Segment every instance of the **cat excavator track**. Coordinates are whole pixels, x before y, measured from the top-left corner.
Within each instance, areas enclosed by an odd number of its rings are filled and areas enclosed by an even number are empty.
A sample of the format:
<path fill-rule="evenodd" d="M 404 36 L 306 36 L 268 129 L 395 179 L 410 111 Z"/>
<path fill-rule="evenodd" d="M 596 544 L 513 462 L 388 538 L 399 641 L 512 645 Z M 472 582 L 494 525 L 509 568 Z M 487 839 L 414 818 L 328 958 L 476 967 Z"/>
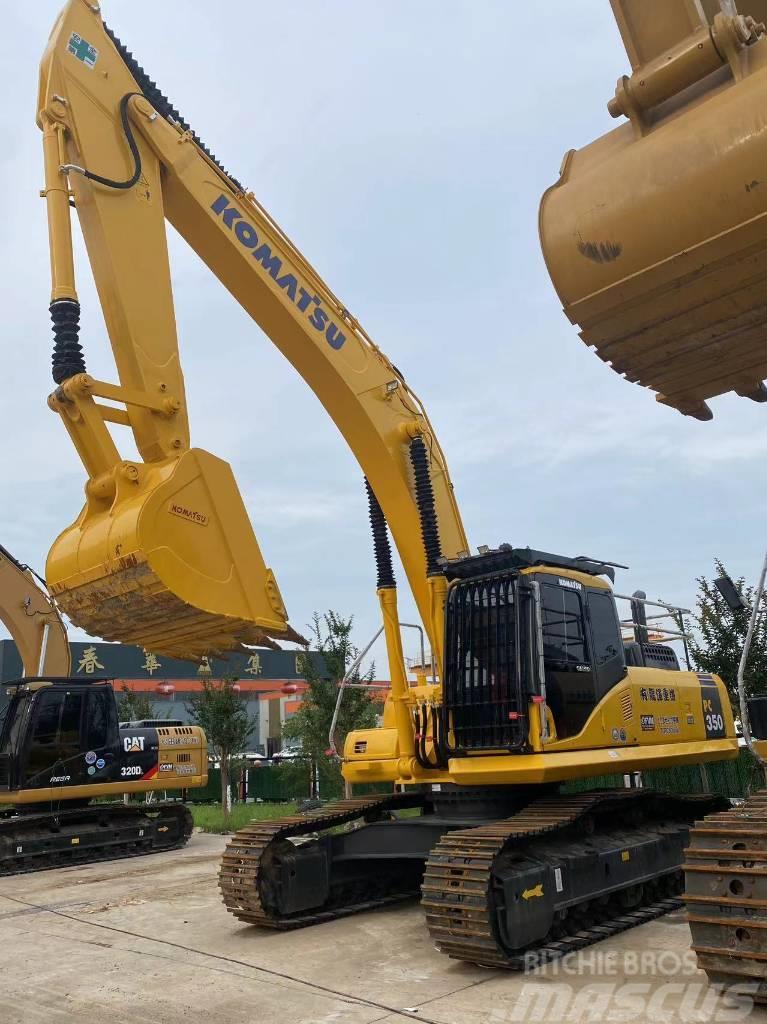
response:
<path fill-rule="evenodd" d="M 682 854 L 691 822 L 703 812 L 721 809 L 725 802 L 719 797 L 678 797 L 641 790 L 606 791 L 538 799 L 510 818 L 454 831 L 448 826 L 428 857 L 420 890 L 428 928 L 439 950 L 454 958 L 494 967 L 523 968 L 533 953 L 542 963 L 679 908 Z M 426 795 L 416 793 L 380 798 L 356 797 L 304 815 L 294 815 L 270 822 L 255 822 L 235 834 L 224 854 L 219 881 L 225 905 L 240 921 L 282 931 L 316 924 L 415 897 L 419 890 L 417 874 L 401 877 L 397 868 L 385 871 L 387 842 L 368 861 L 368 871 L 361 883 L 359 874 L 344 875 L 343 850 L 337 862 L 311 860 L 340 827 L 381 822 L 397 810 L 427 805 Z M 300 904 L 301 858 L 317 877 L 329 870 L 328 900 L 321 906 L 295 910 Z M 510 915 L 503 897 L 512 886 L 528 912 Z M 572 876 L 575 896 L 567 897 Z M 507 935 L 509 921 L 515 930 Z"/>
<path fill-rule="evenodd" d="M 7 817 L 0 818 L 0 877 L 41 870 L 169 851 L 184 847 L 193 832 L 193 820 L 190 810 L 182 803 L 128 804 L 112 802 L 76 808 L 65 807 L 54 813 L 26 813 L 10 812 Z"/>
<path fill-rule="evenodd" d="M 713 983 L 727 986 L 746 986 L 755 1002 L 767 1005 L 767 793 L 759 793 L 742 804 L 723 813 L 708 816 L 694 826 L 684 868 L 686 877 L 685 898 L 693 943 L 699 967 L 705 971 Z"/>

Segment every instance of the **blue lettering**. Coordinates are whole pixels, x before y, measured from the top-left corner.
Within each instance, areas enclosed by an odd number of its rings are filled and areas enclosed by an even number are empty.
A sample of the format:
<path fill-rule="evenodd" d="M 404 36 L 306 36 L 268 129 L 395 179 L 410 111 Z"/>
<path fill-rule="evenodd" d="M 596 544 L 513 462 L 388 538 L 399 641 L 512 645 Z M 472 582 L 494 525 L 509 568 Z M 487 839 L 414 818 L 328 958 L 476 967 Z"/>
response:
<path fill-rule="evenodd" d="M 329 318 L 327 313 L 320 308 L 316 308 L 309 320 L 309 321 L 316 330 L 323 332 L 327 324 Z"/>
<path fill-rule="evenodd" d="M 236 236 L 239 242 L 248 249 L 253 249 L 253 256 L 273 278 L 277 283 L 279 288 L 285 291 L 301 312 L 306 313 L 313 303 L 317 306 L 308 317 L 309 321 L 313 328 L 319 332 L 324 332 L 328 344 L 335 350 L 339 350 L 345 344 L 346 336 L 335 323 L 330 320 L 330 315 L 320 307 L 321 298 L 299 286 L 297 278 L 291 272 L 279 277 L 282 267 L 282 259 L 273 253 L 269 245 L 264 243 L 257 248 L 259 240 L 256 228 L 243 218 L 242 214 L 234 207 L 230 206 L 228 197 L 222 193 L 211 205 L 212 212 L 222 217 L 223 222 Z"/>
<path fill-rule="evenodd" d="M 272 254 L 270 247 L 264 242 L 253 254 L 254 258 L 259 261 L 271 276 L 276 280 L 282 265 L 280 258 Z"/>
<path fill-rule="evenodd" d="M 227 227 L 232 228 L 234 220 L 242 219 L 242 214 L 236 208 L 228 206 L 228 200 L 226 196 L 222 194 L 212 205 L 212 209 L 218 214 L 224 213 L 223 220 Z"/>
<path fill-rule="evenodd" d="M 345 342 L 345 336 L 337 327 L 334 323 L 330 323 L 326 332 L 326 338 L 330 346 L 335 350 L 339 350 Z"/>
<path fill-rule="evenodd" d="M 233 207 L 229 207 L 224 213 L 223 218 L 222 218 L 225 225 L 231 229 L 235 220 L 242 219 L 242 214 Z"/>
<path fill-rule="evenodd" d="M 293 302 L 296 302 L 298 281 L 293 274 L 287 274 L 277 281 L 279 287 L 287 292 Z"/>
<path fill-rule="evenodd" d="M 305 312 L 308 307 L 310 302 L 314 301 L 318 306 L 320 302 L 319 297 L 315 295 L 313 296 L 302 287 L 299 290 L 301 296 L 297 304 L 300 311 Z"/>
<path fill-rule="evenodd" d="M 242 221 L 235 226 L 235 233 L 240 242 L 245 246 L 249 248 L 254 248 L 258 243 L 258 236 L 254 227 L 245 221 Z"/>

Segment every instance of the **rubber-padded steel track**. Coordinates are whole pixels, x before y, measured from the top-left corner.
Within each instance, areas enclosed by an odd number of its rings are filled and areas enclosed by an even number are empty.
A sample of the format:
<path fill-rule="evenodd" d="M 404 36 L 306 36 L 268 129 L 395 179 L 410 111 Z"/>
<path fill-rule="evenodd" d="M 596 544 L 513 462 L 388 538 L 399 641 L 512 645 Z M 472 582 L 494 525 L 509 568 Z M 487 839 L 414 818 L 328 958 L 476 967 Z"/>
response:
<path fill-rule="evenodd" d="M 193 832 L 193 819 L 190 810 L 181 803 L 131 804 L 116 803 L 96 804 L 83 808 L 63 808 L 55 812 L 23 814 L 0 819 L 0 877 L 66 866 L 125 858 L 178 849 L 186 844 Z"/>
<path fill-rule="evenodd" d="M 698 966 L 706 972 L 712 982 L 727 985 L 754 985 L 752 996 L 756 1002 L 767 1004 L 767 793 L 760 793 L 739 806 L 723 813 L 707 816 L 693 827 L 685 865 L 686 890 L 684 895 Z"/>
<path fill-rule="evenodd" d="M 219 874 L 219 885 L 226 908 L 243 922 L 280 930 L 299 928 L 412 898 L 419 893 L 407 889 L 349 903 L 337 903 L 311 912 L 282 917 L 268 899 L 265 877 L 270 855 L 281 841 L 310 835 L 347 825 L 358 820 L 369 821 L 396 810 L 424 806 L 424 797 L 420 794 L 400 794 L 383 797 L 359 797 L 337 802 L 315 811 L 264 822 L 255 821 L 237 832 L 225 849 Z"/>
<path fill-rule="evenodd" d="M 437 948 L 452 958 L 491 967 L 522 969 L 530 966 L 530 953 L 505 950 L 498 936 L 494 882 L 494 868 L 500 856 L 519 844 L 560 832 L 590 816 L 628 811 L 633 803 L 638 812 L 656 800 L 683 819 L 685 813 L 693 816 L 696 802 L 711 805 L 711 798 L 681 798 L 639 790 L 613 790 L 540 799 L 507 820 L 446 834 L 435 847 L 427 861 L 422 893 L 427 925 Z M 579 921 L 581 926 L 572 934 L 559 937 L 552 934 L 534 946 L 535 963 L 546 962 L 679 908 L 681 902 L 668 891 L 682 889 L 680 873 L 657 882 L 666 886 L 665 899 L 653 893 L 644 904 L 627 912 L 617 895 L 590 913 L 587 905 Z"/>

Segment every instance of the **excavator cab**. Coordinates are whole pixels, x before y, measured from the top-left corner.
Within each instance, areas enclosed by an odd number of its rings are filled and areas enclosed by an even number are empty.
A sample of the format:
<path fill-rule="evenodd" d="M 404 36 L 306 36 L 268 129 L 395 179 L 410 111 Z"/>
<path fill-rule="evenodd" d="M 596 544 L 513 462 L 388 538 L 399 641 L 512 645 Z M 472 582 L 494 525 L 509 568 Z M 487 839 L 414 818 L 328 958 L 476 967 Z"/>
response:
<path fill-rule="evenodd" d="M 529 705 L 546 704 L 550 712 L 549 727 L 561 740 L 578 734 L 600 700 L 627 675 L 627 658 L 614 599 L 604 577 L 615 579 L 612 566 L 583 558 L 569 558 L 544 552 L 504 546 L 497 551 L 452 562 L 447 571 L 452 580 L 446 607 L 446 650 L 443 722 L 441 760 L 486 751 L 529 751 Z"/>
<path fill-rule="evenodd" d="M 548 270 L 570 321 L 579 326 L 582 340 L 619 374 L 656 392 L 657 400 L 700 420 L 712 418 L 707 399 L 731 391 L 758 402 L 767 401 L 763 380 L 767 375 L 765 280 L 767 273 L 767 125 L 763 114 L 767 101 L 767 2 L 760 0 L 712 0 L 610 0 L 631 64 L 631 73 L 621 78 L 607 109 L 622 124 L 589 145 L 565 154 L 558 181 L 543 196 L 539 218 L 541 243 Z"/>
<path fill-rule="evenodd" d="M 115 693 L 107 678 L 28 677 L 6 685 L 7 703 L 0 727 L 0 805 L 7 807 L 0 819 L 0 871 L 5 874 L 101 859 L 150 853 L 184 846 L 192 831 L 191 813 L 182 802 L 123 803 L 122 794 L 180 790 L 202 786 L 207 782 L 207 745 L 204 733 L 198 727 L 134 722 L 119 726 Z"/>
<path fill-rule="evenodd" d="M 20 681 L 8 687 L 10 697 L 0 735 L 0 789 L 10 791 L 83 785 L 113 778 L 121 756 L 116 706 L 112 688 L 103 680 L 83 682 L 70 679 L 43 679 L 33 678 Z"/>

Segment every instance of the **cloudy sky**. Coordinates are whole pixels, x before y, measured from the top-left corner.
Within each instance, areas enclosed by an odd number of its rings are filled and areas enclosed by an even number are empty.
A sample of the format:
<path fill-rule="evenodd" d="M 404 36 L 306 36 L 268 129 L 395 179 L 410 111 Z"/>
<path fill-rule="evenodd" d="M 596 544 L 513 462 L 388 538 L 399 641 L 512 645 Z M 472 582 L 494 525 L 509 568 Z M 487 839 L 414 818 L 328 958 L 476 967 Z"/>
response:
<path fill-rule="evenodd" d="M 544 17 L 534 6 L 499 0 L 286 0 L 279 4 L 230 0 L 225 6 L 194 0 L 104 0 L 104 17 L 211 148 L 257 195 L 422 396 L 447 454 L 471 544 L 508 542 L 627 563 L 618 587 L 685 603 L 694 600 L 694 579 L 721 556 L 734 574 L 756 575 L 765 543 L 767 410 L 742 399 L 716 399 L 714 423 L 700 424 L 656 404 L 651 394 L 623 381 L 588 351 L 562 313 L 540 255 L 537 231 L 538 197 L 556 177 L 564 150 L 582 145 L 613 127 L 605 105 L 627 63 L 607 0 L 550 0 Z M 373 568 L 361 471 L 310 390 L 182 240 L 170 230 L 173 279 L 194 443 L 232 462 L 268 563 L 274 568 L 295 626 L 303 630 L 313 611 L 331 608 L 356 617 L 358 643 L 364 644 L 377 626 Z M 34 122 L 38 62 L 60 0 L 38 0 L 33 4 L 7 4 L 0 72 L 6 93 L 0 112 L 3 221 L 0 252 L 3 280 L 3 494 L 0 542 L 41 570 L 51 540 L 80 510 L 84 475 L 73 448 L 45 402 L 50 381 L 49 280 L 40 137 Z M 110 349 L 82 248 L 77 269 L 88 370 L 114 380 Z"/>

